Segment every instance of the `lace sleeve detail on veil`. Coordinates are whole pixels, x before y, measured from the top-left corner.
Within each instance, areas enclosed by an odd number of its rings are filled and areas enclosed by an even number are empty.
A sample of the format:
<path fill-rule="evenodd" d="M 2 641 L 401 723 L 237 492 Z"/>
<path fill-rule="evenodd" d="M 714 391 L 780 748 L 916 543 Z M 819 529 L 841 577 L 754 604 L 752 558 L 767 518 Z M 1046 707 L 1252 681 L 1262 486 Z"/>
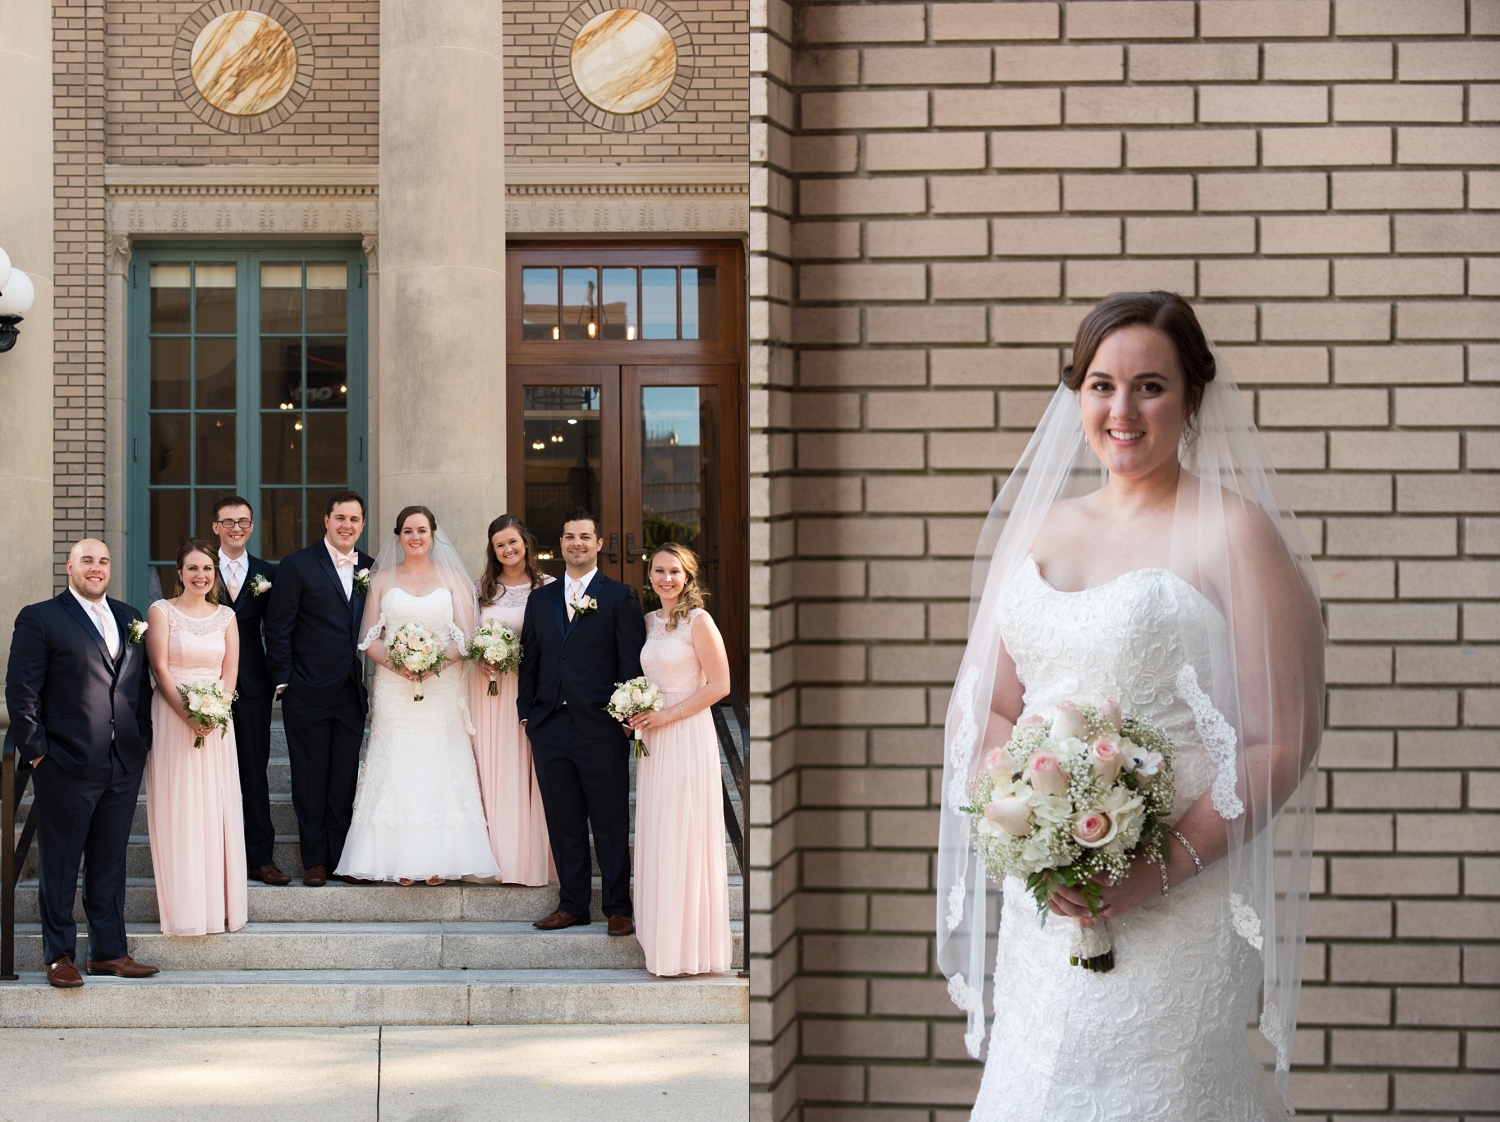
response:
<path fill-rule="evenodd" d="M 953 1003 L 968 1014 L 970 1031 L 966 1032 L 964 1037 L 966 1048 L 971 1057 L 979 1059 L 979 1051 L 983 1036 L 983 1001 L 982 990 L 969 986 L 962 973 L 956 973 L 949 979 L 948 986 L 949 996 Z M 979 1027 L 977 1032 L 972 1030 L 977 1020 Z"/>
<path fill-rule="evenodd" d="M 1236 733 L 1200 687 L 1195 667 L 1189 662 L 1180 669 L 1176 682 L 1179 692 L 1193 712 L 1198 735 L 1218 770 L 1212 788 L 1213 804 L 1223 819 L 1230 820 L 1239 817 L 1245 809 L 1236 791 Z"/>
<path fill-rule="evenodd" d="M 462 649 L 467 643 L 467 637 L 461 629 L 455 625 L 451 625 L 449 635 L 450 639 Z"/>
<path fill-rule="evenodd" d="M 362 642 L 359 643 L 357 649 L 365 652 L 369 647 L 381 634 L 386 624 L 386 618 L 383 612 L 376 622 L 367 632 Z"/>

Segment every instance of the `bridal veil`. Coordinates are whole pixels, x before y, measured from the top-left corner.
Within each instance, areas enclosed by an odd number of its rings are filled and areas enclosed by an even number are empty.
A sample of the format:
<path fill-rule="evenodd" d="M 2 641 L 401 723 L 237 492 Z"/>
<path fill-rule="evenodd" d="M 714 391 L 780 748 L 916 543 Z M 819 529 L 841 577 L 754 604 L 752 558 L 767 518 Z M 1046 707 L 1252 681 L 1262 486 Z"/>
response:
<path fill-rule="evenodd" d="M 1300 525 L 1280 495 L 1275 473 L 1240 392 L 1215 351 L 1217 370 L 1178 450 L 1183 469 L 1169 541 L 1161 542 L 1161 563 L 1203 593 L 1226 619 L 1230 640 L 1212 654 L 1210 680 L 1167 683 L 1192 708 L 1200 737 L 1216 765 L 1216 780 L 1208 793 L 1228 840 L 1229 901 L 1235 930 L 1260 954 L 1263 970 L 1259 1028 L 1276 1052 L 1276 1081 L 1284 1096 L 1303 965 L 1317 753 L 1323 714 L 1323 630 L 1316 577 Z M 1084 495 L 1105 485 L 1104 469 L 1085 439 L 1078 394 L 1061 385 L 990 511 L 976 551 L 968 643 L 947 711 L 938 864 L 937 957 L 953 999 L 968 1015 L 966 1046 L 977 1059 L 985 1032 L 985 983 L 997 929 L 1000 893 L 987 884 L 985 868 L 971 843 L 965 806 L 990 713 L 1000 646 L 999 606 L 1008 582 L 1015 578 L 1054 500 Z"/>

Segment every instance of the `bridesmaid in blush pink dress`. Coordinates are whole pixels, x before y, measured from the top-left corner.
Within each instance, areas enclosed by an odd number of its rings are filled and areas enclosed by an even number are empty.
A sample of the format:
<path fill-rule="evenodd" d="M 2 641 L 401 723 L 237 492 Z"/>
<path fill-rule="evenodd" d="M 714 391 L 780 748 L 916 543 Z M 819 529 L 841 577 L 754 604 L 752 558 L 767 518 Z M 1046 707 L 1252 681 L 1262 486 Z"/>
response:
<path fill-rule="evenodd" d="M 232 609 L 217 602 L 217 558 L 215 548 L 204 540 L 185 541 L 178 554 L 178 595 L 150 605 L 146 649 L 157 685 L 152 704 L 153 741 L 144 772 L 150 844 L 162 933 L 174 935 L 199 935 L 239 930 L 247 921 L 247 880 L 241 799 L 233 724 L 221 731 L 205 729 L 188 717 L 177 687 L 206 679 L 221 682 L 227 695 L 234 693 L 238 664 L 238 630 Z M 199 734 L 205 737 L 201 749 L 192 745 Z"/>
<path fill-rule="evenodd" d="M 519 721 L 516 705 L 517 679 L 514 671 L 497 676 L 489 665 L 479 661 L 470 707 L 476 732 L 474 748 L 491 848 L 503 882 L 540 886 L 557 882 L 545 819 L 529 745 Z M 496 620 L 520 634 L 529 593 L 554 579 L 542 572 L 535 562 L 535 540 L 517 515 L 505 514 L 491 522 L 484 574 L 478 583 L 479 621 Z M 488 694 L 490 681 L 498 680 L 498 697 Z"/>
<path fill-rule="evenodd" d="M 709 708 L 729 694 L 730 672 L 721 634 L 706 610 L 698 584 L 698 562 L 691 550 L 671 542 L 659 546 L 648 562 L 651 581 L 663 608 L 647 615 L 647 639 L 640 658 L 644 675 L 664 692 L 663 709 L 632 718 L 630 726 L 643 731 L 649 754 L 637 761 L 637 816 L 635 834 L 635 921 L 647 968 L 652 974 L 668 976 L 729 970 L 732 957 L 727 865 L 718 741 Z"/>

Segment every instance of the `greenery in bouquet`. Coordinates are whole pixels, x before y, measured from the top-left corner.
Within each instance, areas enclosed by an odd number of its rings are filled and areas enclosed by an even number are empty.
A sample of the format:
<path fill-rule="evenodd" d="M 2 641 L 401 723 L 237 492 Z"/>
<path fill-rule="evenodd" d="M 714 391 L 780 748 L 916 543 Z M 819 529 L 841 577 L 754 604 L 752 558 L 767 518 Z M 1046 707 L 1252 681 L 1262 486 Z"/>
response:
<path fill-rule="evenodd" d="M 1036 714 L 1021 720 L 1007 745 L 988 751 L 970 786 L 970 805 L 962 808 L 971 818 L 972 837 L 991 877 L 999 881 L 1009 875 L 1023 880 L 1045 922 L 1050 895 L 1062 887 L 1076 888 L 1097 916 L 1102 902 L 1100 879 L 1119 884 L 1136 856 L 1159 862 L 1163 859 L 1173 798 L 1171 763 L 1174 746 L 1163 731 L 1145 720 L 1124 717 L 1117 702 L 1106 701 L 1099 705 L 1062 702 L 1049 721 Z"/>
<path fill-rule="evenodd" d="M 519 668 L 523 652 L 519 637 L 512 629 L 495 620 L 486 620 L 478 626 L 469 641 L 466 651 L 466 657 L 471 660 L 482 661 L 493 667 L 497 675 L 516 672 Z M 498 696 L 498 681 L 492 678 L 488 686 L 488 696 Z"/>

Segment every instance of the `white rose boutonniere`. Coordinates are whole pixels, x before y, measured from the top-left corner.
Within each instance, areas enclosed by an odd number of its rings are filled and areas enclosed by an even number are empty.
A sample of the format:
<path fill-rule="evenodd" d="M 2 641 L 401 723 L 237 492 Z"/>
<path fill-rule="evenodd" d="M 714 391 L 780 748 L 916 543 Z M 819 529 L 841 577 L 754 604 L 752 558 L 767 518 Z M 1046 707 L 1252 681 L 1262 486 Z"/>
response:
<path fill-rule="evenodd" d="M 568 602 L 568 606 L 573 610 L 575 617 L 585 615 L 597 610 L 598 605 L 597 598 L 581 596 Z"/>
<path fill-rule="evenodd" d="M 370 588 L 370 572 L 369 568 L 363 568 L 356 572 L 353 579 L 353 589 L 355 593 L 362 595 L 368 593 Z"/>
<path fill-rule="evenodd" d="M 273 583 L 262 574 L 257 574 L 250 579 L 250 590 L 252 597 L 258 597 L 270 591 Z"/>
<path fill-rule="evenodd" d="M 130 645 L 137 645 L 142 642 L 149 625 L 144 619 L 132 619 L 128 626 L 128 641 Z"/>

